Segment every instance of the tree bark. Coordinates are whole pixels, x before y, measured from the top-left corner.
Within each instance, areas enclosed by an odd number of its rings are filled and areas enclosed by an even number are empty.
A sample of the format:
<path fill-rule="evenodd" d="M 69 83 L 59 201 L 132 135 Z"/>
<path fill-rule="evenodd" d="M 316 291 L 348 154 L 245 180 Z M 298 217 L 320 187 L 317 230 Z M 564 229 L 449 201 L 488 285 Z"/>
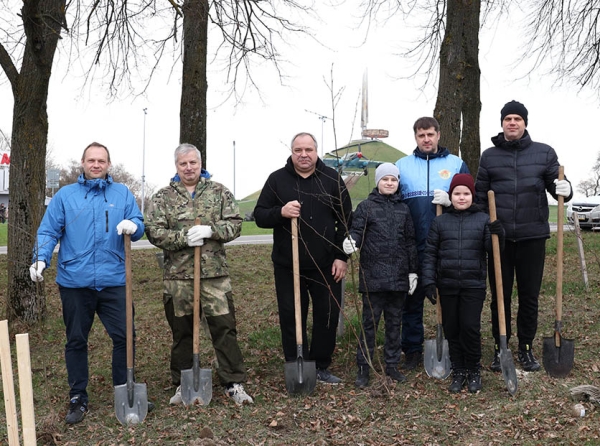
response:
<path fill-rule="evenodd" d="M 20 72 L 3 61 L 2 66 L 11 83 L 14 99 L 11 158 L 9 188 L 10 192 L 8 238 L 8 283 L 7 316 L 10 321 L 20 320 L 27 323 L 33 323 L 43 320 L 47 314 L 44 285 L 32 283 L 29 276 L 29 267 L 32 262 L 32 250 L 37 230 L 44 212 L 45 186 L 45 164 L 48 129 L 47 101 L 52 65 L 62 26 L 65 22 L 65 0 L 23 1 L 22 15 L 26 40 Z"/>
<path fill-rule="evenodd" d="M 209 5 L 208 0 L 185 0 L 183 7 L 183 59 L 182 92 L 180 108 L 180 142 L 193 144 L 199 149 L 202 155 L 203 168 L 207 168 L 206 146 L 207 90 L 207 78 L 206 74 L 207 62 L 207 44 Z"/>
<path fill-rule="evenodd" d="M 453 154 L 460 155 L 467 165 L 473 177 L 477 174 L 481 149 L 479 120 L 481 108 L 480 91 L 480 69 L 478 61 L 480 0 L 447 0 L 447 12 L 446 29 L 440 52 L 440 71 L 438 95 L 434 115 L 440 124 L 441 136 L 440 144 L 448 148 Z"/>

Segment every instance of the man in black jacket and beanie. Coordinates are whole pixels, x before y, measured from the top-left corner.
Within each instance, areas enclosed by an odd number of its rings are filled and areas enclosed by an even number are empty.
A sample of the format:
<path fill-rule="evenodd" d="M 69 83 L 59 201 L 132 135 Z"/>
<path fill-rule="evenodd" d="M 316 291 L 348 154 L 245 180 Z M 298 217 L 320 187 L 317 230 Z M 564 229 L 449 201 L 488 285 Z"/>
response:
<path fill-rule="evenodd" d="M 501 123 L 503 131 L 491 139 L 494 146 L 482 152 L 476 183 L 476 202 L 488 209 L 487 192 L 494 190 L 498 219 L 502 222 L 506 235 L 505 249 L 501 253 L 503 291 L 506 314 L 506 327 L 507 341 L 511 336 L 511 298 L 514 280 L 516 275 L 519 306 L 517 316 L 518 359 L 524 371 L 539 371 L 540 365 L 533 353 L 532 348 L 538 325 L 538 300 L 544 269 L 546 239 L 550 237 L 548 200 L 546 190 L 556 199 L 558 195 L 565 196 L 565 202 L 572 198 L 573 193 L 569 180 L 558 180 L 559 161 L 556 152 L 548 145 L 533 141 L 526 129 L 528 122 L 528 111 L 522 103 L 512 100 L 501 109 Z M 501 371 L 499 355 L 499 333 L 495 281 L 492 260 L 488 264 L 491 293 L 492 330 L 496 345 L 494 359 L 491 365 L 493 371 Z"/>
<path fill-rule="evenodd" d="M 336 340 L 336 333 L 342 292 L 341 281 L 345 277 L 347 266 L 347 256 L 342 249 L 342 244 L 351 222 L 352 204 L 343 180 L 335 170 L 326 166 L 318 157 L 316 139 L 312 134 L 303 132 L 293 136 L 290 155 L 285 166 L 271 174 L 264 185 L 254 211 L 255 220 L 258 227 L 273 228 L 273 245 L 272 256 L 283 349 L 286 362 L 295 360 L 297 355 L 296 349 L 291 224 L 291 218 L 298 218 L 300 278 L 303 340 L 304 356 L 316 362 L 317 380 L 329 384 L 336 384 L 342 381 L 329 371 Z M 310 350 L 307 341 L 306 325 L 310 294 L 314 314 Z"/>

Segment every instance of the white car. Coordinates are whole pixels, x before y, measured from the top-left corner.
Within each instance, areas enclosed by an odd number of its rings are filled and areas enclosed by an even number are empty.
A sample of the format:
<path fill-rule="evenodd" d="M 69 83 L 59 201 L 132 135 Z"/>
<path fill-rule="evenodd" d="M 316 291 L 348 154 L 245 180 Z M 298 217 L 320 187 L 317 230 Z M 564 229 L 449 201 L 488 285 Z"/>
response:
<path fill-rule="evenodd" d="M 567 208 L 567 218 L 570 224 L 574 223 L 573 217 L 575 212 L 577 214 L 577 218 L 579 222 L 579 226 L 582 228 L 592 229 L 596 228 L 600 229 L 600 196 L 592 196 L 578 199 L 572 199 Z"/>

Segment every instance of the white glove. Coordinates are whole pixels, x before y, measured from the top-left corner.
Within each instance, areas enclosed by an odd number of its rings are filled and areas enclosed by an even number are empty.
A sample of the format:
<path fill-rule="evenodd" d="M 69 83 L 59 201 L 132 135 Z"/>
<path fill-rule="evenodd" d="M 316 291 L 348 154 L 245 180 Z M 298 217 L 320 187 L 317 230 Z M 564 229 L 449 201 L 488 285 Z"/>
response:
<path fill-rule="evenodd" d="M 566 180 L 561 180 L 555 179 L 553 183 L 557 186 L 555 190 L 557 195 L 560 195 L 564 197 L 568 197 L 571 193 L 571 187 L 570 183 Z"/>
<path fill-rule="evenodd" d="M 187 238 L 188 246 L 202 246 L 205 238 L 209 238 L 214 234 L 210 225 L 195 225 L 188 230 L 187 234 Z M 199 240 L 202 243 L 198 244 Z"/>
<path fill-rule="evenodd" d="M 434 197 L 432 201 L 432 204 L 438 204 L 447 207 L 451 205 L 451 201 L 450 201 L 448 193 L 446 191 L 439 189 L 435 189 L 434 192 Z"/>
<path fill-rule="evenodd" d="M 118 235 L 126 234 L 130 235 L 134 234 L 137 230 L 137 225 L 133 222 L 131 220 L 123 219 L 116 227 Z"/>
<path fill-rule="evenodd" d="M 41 282 L 45 279 L 44 278 L 42 274 L 46 267 L 46 263 L 43 261 L 36 261 L 31 265 L 29 270 L 31 279 L 34 282 Z"/>
<path fill-rule="evenodd" d="M 408 294 L 411 295 L 413 294 L 417 286 L 418 279 L 418 275 L 415 273 L 409 273 L 409 289 Z"/>
<path fill-rule="evenodd" d="M 356 243 L 352 238 L 351 236 L 348 236 L 344 241 L 342 246 L 344 251 L 347 255 L 351 255 L 353 253 L 357 251 L 356 244 Z"/>

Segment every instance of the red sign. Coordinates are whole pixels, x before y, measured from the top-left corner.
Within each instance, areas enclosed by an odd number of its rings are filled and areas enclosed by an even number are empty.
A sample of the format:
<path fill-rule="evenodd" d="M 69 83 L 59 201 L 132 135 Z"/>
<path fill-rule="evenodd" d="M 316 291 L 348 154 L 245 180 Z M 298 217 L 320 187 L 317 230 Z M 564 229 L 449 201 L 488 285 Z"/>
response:
<path fill-rule="evenodd" d="M 3 153 L 2 152 L 2 156 L 0 160 L 0 165 L 10 165 L 10 157 L 9 153 L 5 153 L 7 152 Z"/>

